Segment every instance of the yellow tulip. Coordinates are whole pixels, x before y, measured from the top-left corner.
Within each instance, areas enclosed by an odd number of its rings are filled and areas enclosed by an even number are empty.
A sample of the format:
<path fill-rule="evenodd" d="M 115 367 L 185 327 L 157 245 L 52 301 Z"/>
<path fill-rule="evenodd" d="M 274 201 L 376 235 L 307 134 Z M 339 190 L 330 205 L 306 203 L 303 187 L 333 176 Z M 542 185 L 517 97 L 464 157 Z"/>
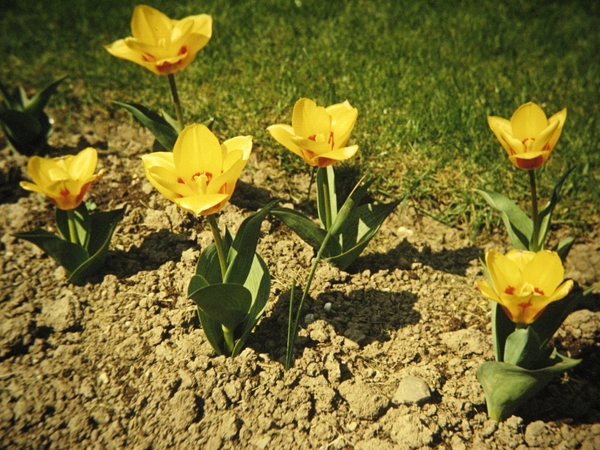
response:
<path fill-rule="evenodd" d="M 511 162 L 518 168 L 528 170 L 536 169 L 542 166 L 550 156 L 562 132 L 567 113 L 566 108 L 547 119 L 545 113 L 537 104 L 529 102 L 520 106 L 511 117 L 510 121 L 496 116 L 488 116 L 488 124 L 508 154 Z"/>
<path fill-rule="evenodd" d="M 212 20 L 211 16 L 204 14 L 187 17 L 181 20 L 173 20 L 154 8 L 144 5 L 138 5 L 134 10 L 131 25 L 133 37 L 118 40 L 104 47 L 114 56 L 131 61 L 145 67 L 154 73 L 160 75 L 168 75 L 185 68 L 191 63 L 195 56 L 210 40 L 212 33 Z"/>
<path fill-rule="evenodd" d="M 292 125 L 279 124 L 268 127 L 268 131 L 278 142 L 291 151 L 303 158 L 305 162 L 312 166 L 325 167 L 333 164 L 338 161 L 345 160 L 353 156 L 359 150 L 357 145 L 345 147 L 356 122 L 358 114 L 357 108 L 352 108 L 348 101 L 330 106 L 326 108 L 317 106 L 315 102 L 306 98 L 300 98 L 293 107 Z"/>
<path fill-rule="evenodd" d="M 560 300 L 569 294 L 573 287 L 573 280 L 564 280 L 564 268 L 561 260 L 557 253 L 545 250 L 537 252 L 511 250 L 505 255 L 493 250 L 486 252 L 485 258 L 488 271 L 492 284 L 482 281 L 477 283 L 479 289 L 484 296 L 500 304 L 511 320 L 516 323 L 529 324 L 535 321 L 550 303 Z"/>
<path fill-rule="evenodd" d="M 79 206 L 90 185 L 102 175 L 102 171 L 94 175 L 98 159 L 96 150 L 90 147 L 83 150 L 76 155 L 70 155 L 50 159 L 34 156 L 28 161 L 27 170 L 34 183 L 24 181 L 20 182 L 21 187 L 29 191 L 40 193 L 48 197 L 50 201 L 62 210 L 72 210 Z"/>
<path fill-rule="evenodd" d="M 145 173 L 149 181 L 160 193 L 183 209 L 196 215 L 209 215 L 218 212 L 229 200 L 233 193 L 238 179 L 249 158 L 252 147 L 252 136 L 235 137 L 220 144 L 217 138 L 206 126 L 199 124 L 192 124 L 183 129 L 177 140 L 172 152 L 157 152 L 142 156 Z"/>

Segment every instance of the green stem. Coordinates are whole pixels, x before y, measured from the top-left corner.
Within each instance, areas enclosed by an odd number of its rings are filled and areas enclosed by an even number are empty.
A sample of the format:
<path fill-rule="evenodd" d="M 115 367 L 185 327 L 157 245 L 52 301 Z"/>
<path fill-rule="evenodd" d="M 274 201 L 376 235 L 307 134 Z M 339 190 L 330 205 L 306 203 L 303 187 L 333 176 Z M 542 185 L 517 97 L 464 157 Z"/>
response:
<path fill-rule="evenodd" d="M 333 220 L 331 209 L 331 202 L 329 186 L 329 178 L 330 177 L 326 176 L 324 186 L 320 187 L 321 191 L 322 190 L 325 207 L 325 230 L 329 230 L 331 228 Z M 327 168 L 320 168 L 317 170 L 327 170 Z"/>
<path fill-rule="evenodd" d="M 293 365 L 293 351 L 300 319 L 304 304 L 318 265 L 325 249 L 328 241 L 331 236 L 331 232 L 328 232 L 323 240 L 323 241 L 315 259 L 299 304 L 293 326 L 290 331 L 288 328 L 288 339 L 286 353 L 285 369 L 288 370 Z M 291 293 L 290 302 L 293 302 L 293 287 Z M 291 312 L 291 304 L 290 307 L 290 320 L 292 315 Z"/>
<path fill-rule="evenodd" d="M 179 134 L 183 129 L 183 120 L 180 100 L 178 95 L 176 83 L 174 74 L 168 74 L 168 78 L 171 91 L 174 103 L 176 115 L 179 126 Z"/>
<path fill-rule="evenodd" d="M 311 188 L 315 178 L 316 170 L 317 172 L 317 167 L 313 166 L 311 169 L 311 175 L 310 179 L 307 193 L 306 202 L 308 204 L 310 197 Z"/>
<path fill-rule="evenodd" d="M 223 247 L 223 243 L 215 214 L 207 215 L 208 222 L 211 228 L 219 260 L 222 278 L 223 282 L 225 279 L 227 268 L 225 256 Z M 234 347 L 235 344 L 234 331 L 222 324 L 223 335 L 227 354 L 232 355 Z"/>
<path fill-rule="evenodd" d="M 222 281 L 224 281 L 226 273 L 227 266 L 223 248 L 223 244 L 215 214 L 207 215 L 207 219 L 212 231 L 215 244 L 219 260 L 222 278 Z"/>
<path fill-rule="evenodd" d="M 69 229 L 69 232 L 70 242 L 75 243 L 73 244 L 81 245 L 79 241 L 78 236 L 76 230 L 75 217 L 74 210 L 67 210 L 67 217 Z"/>
<path fill-rule="evenodd" d="M 539 239 L 539 227 L 538 214 L 537 193 L 535 173 L 535 170 L 529 170 L 530 188 L 531 192 L 532 206 L 532 210 L 533 232 L 532 241 L 530 250 L 536 252 L 540 250 Z"/>

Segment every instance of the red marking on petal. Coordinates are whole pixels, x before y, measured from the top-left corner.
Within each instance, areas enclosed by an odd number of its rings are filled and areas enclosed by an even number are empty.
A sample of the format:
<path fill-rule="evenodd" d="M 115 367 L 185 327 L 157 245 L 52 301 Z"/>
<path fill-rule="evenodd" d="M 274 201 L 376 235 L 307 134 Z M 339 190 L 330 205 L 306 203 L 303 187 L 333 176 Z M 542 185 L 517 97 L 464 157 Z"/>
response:
<path fill-rule="evenodd" d="M 181 184 L 185 184 L 184 180 L 180 177 L 177 178 L 177 183 Z"/>
<path fill-rule="evenodd" d="M 512 295 L 513 295 L 515 291 L 515 287 L 509 286 L 505 289 L 505 294 Z"/>
<path fill-rule="evenodd" d="M 186 53 L 187 53 L 187 48 L 185 45 L 181 47 L 178 53 L 178 55 L 182 55 Z"/>
<path fill-rule="evenodd" d="M 334 136 L 334 135 L 333 131 L 330 131 L 330 135 L 328 141 L 331 145 L 331 146 L 332 151 L 335 145 Z"/>
<path fill-rule="evenodd" d="M 541 155 L 540 155 L 535 158 L 531 159 L 527 159 L 517 158 L 517 164 L 519 168 L 527 170 L 531 170 L 536 169 L 542 166 L 544 162 L 543 156 Z"/>
<path fill-rule="evenodd" d="M 510 311 L 505 306 L 501 305 L 502 308 L 510 320 L 514 322 L 513 317 Z"/>
<path fill-rule="evenodd" d="M 535 293 L 541 295 L 545 295 L 543 290 L 539 288 L 535 287 L 534 290 Z"/>
<path fill-rule="evenodd" d="M 316 135 L 312 135 L 308 137 L 309 140 L 316 141 Z"/>
<path fill-rule="evenodd" d="M 535 321 L 545 310 L 545 308 L 544 308 L 540 310 L 534 317 L 532 321 Z"/>
<path fill-rule="evenodd" d="M 61 196 L 66 197 L 70 195 L 70 191 L 66 188 L 62 188 L 64 189 L 61 189 L 60 194 Z"/>

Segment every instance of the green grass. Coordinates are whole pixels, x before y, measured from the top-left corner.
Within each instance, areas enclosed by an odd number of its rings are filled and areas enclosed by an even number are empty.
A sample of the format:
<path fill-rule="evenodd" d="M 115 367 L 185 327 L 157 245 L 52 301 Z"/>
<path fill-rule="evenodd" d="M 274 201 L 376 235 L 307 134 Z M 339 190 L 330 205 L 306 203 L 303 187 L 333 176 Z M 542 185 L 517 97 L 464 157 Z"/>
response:
<path fill-rule="evenodd" d="M 379 175 L 378 190 L 394 197 L 407 197 L 415 206 L 454 226 L 461 226 L 471 232 L 499 223 L 497 218 L 472 190 L 481 187 L 501 192 L 526 204 L 528 174 L 513 168 L 487 125 L 486 115 L 509 117 L 520 104 L 532 100 L 543 106 L 548 116 L 567 106 L 568 116 L 563 134 L 550 161 L 540 173 L 541 196 L 547 195 L 556 178 L 575 163 L 578 167 L 563 188 L 564 198 L 554 219 L 582 231 L 600 217 L 600 88 L 600 7 L 592 2 L 531 0 L 492 1 L 424 0 L 420 1 L 316 0 L 262 0 L 236 1 L 211 0 L 200 2 L 148 2 L 175 19 L 198 13 L 210 13 L 214 20 L 214 37 L 188 68 L 176 75 L 187 123 L 216 116 L 215 131 L 222 139 L 248 133 L 255 137 L 255 149 L 287 170 L 305 170 L 302 162 L 274 142 L 265 130 L 270 123 L 289 123 L 293 104 L 299 97 L 309 97 L 326 106 L 348 99 L 360 112 L 351 142 L 360 144 L 360 155 L 354 162 L 364 172 Z M 0 79 L 8 84 L 22 83 L 29 88 L 42 86 L 64 73 L 70 77 L 51 106 L 69 106 L 74 116 L 95 107 L 114 115 L 118 110 L 110 101 L 140 102 L 152 108 L 172 110 L 167 80 L 131 63 L 111 57 L 101 46 L 130 35 L 131 13 L 137 2 L 108 0 L 101 6 L 90 0 L 62 0 L 48 9 L 42 0 L 11 1 L 0 6 Z"/>

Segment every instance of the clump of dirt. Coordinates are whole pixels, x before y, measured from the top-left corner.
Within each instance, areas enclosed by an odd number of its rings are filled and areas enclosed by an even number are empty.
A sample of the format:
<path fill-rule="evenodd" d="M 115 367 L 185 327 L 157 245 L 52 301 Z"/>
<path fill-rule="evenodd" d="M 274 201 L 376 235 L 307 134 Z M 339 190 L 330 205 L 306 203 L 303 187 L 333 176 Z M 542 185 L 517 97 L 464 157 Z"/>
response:
<path fill-rule="evenodd" d="M 194 305 L 184 294 L 200 253 L 213 239 L 203 220 L 186 215 L 159 195 L 145 179 L 139 157 L 152 146 L 152 136 L 144 129 L 99 119 L 82 125 L 82 135 L 59 133 L 52 140 L 57 155 L 92 145 L 102 150 L 100 164 L 106 173 L 90 190 L 89 198 L 103 211 L 127 205 L 127 214 L 117 229 L 104 270 L 84 286 L 69 285 L 61 268 L 34 246 L 10 235 L 40 226 L 53 229 L 53 210 L 46 200 L 18 188 L 27 159 L 2 151 L 1 175 L 0 354 L 0 446 L 24 448 L 237 448 L 287 448 L 360 449 L 413 448 L 492 449 L 515 448 L 600 448 L 600 295 L 594 293 L 569 317 L 554 339 L 562 352 L 584 359 L 579 366 L 551 384 L 515 416 L 500 424 L 487 419 L 484 395 L 475 375 L 479 363 L 492 359 L 488 304 L 475 289 L 474 281 L 483 277 L 478 263 L 485 249 L 461 237 L 460 232 L 439 223 L 409 207 L 392 214 L 365 253 L 345 272 L 322 263 L 316 274 L 298 340 L 294 369 L 282 370 L 291 283 L 303 286 L 315 252 L 274 218 L 265 221 L 259 249 L 272 274 L 271 298 L 266 313 L 238 358 L 216 357 L 200 328 Z M 308 187 L 308 176 L 289 176 L 255 153 L 220 221 L 235 230 L 243 218 L 275 197 L 300 198 Z M 600 230 L 597 226 L 570 254 L 569 275 L 585 285 L 600 281 Z"/>

